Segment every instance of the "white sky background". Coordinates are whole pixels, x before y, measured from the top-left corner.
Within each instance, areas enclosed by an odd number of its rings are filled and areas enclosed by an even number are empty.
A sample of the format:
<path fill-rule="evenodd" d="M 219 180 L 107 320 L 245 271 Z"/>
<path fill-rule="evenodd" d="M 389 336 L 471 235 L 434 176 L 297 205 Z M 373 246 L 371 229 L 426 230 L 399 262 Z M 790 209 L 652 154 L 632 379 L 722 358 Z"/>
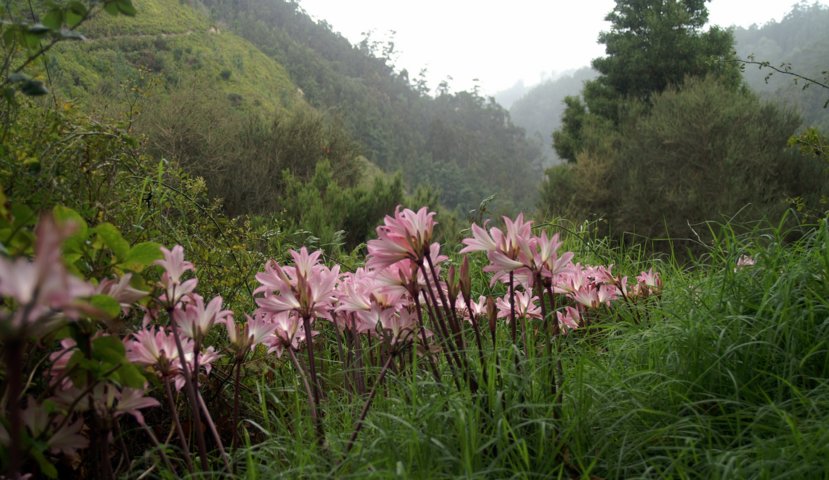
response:
<path fill-rule="evenodd" d="M 355 44 L 363 38 L 363 32 L 372 31 L 372 40 L 386 40 L 390 31 L 395 31 L 396 67 L 409 70 L 409 77 L 414 79 L 422 68 L 427 68 L 429 84 L 433 91 L 440 81 L 451 76 L 450 88 L 455 91 L 473 88 L 475 77 L 484 95 L 492 95 L 521 81 L 531 85 L 553 74 L 589 65 L 591 59 L 604 55 L 604 46 L 597 43 L 599 33 L 610 28 L 604 18 L 615 6 L 614 0 L 513 0 L 507 1 L 475 0 L 300 0 L 301 7 L 314 18 L 327 21 L 338 32 Z M 713 0 L 708 3 L 710 24 L 747 27 L 755 23 L 761 25 L 773 19 L 779 21 L 790 11 L 796 0 Z M 826 5 L 829 0 L 819 0 Z"/>

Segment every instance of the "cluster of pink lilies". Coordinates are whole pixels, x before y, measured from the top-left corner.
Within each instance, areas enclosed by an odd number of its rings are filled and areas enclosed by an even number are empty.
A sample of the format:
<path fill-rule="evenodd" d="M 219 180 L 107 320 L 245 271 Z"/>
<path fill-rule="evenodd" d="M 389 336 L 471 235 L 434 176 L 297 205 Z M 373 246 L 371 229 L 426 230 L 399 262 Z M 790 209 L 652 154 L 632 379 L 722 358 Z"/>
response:
<path fill-rule="evenodd" d="M 0 425 L 0 444 L 12 450 L 7 472 L 18 475 L 26 452 L 21 438 L 43 441 L 51 454 L 79 459 L 77 450 L 88 447 L 92 428 L 85 423 L 92 417 L 96 434 L 109 436 L 119 417 L 128 413 L 158 442 L 152 430 L 146 426 L 141 410 L 167 402 L 188 471 L 195 472 L 187 436 L 179 419 L 175 391 L 185 391 L 203 471 L 209 468 L 203 429 L 212 434 L 227 468 L 231 468 L 198 386 L 223 355 L 213 346 L 205 345 L 213 326 L 223 325 L 227 340 L 225 350 L 237 382 L 233 415 L 233 443 L 237 442 L 235 427 L 239 420 L 238 384 L 244 359 L 261 344 L 278 357 L 287 352 L 304 382 L 320 444 L 324 435 L 319 411 L 322 385 L 316 374 L 313 342 L 321 321 L 331 325 L 342 356 L 353 359 L 364 338 L 379 345 L 385 361 L 375 386 L 381 382 L 393 359 L 405 352 L 419 352 L 438 383 L 444 378 L 442 370 L 448 368 L 455 385 L 478 388 L 466 343 L 473 337 L 482 365 L 485 352 L 481 325 L 486 325 L 495 346 L 498 318 L 510 325 L 512 343 L 518 346 L 517 327 L 520 321 L 526 346 L 527 321 L 540 320 L 543 343 L 587 324 L 587 311 L 608 306 L 619 298 L 628 301 L 661 294 L 660 276 L 652 271 L 642 272 L 630 286 L 627 277 L 611 274 L 611 267 L 573 264 L 573 252 L 560 253 L 560 235 L 534 234 L 531 220 L 504 218 L 504 230 L 473 225 L 460 253 L 484 252 L 489 262 L 484 271 L 492 274 L 491 287 L 500 282 L 506 285 L 506 294 L 501 298 L 472 297 L 469 261 L 465 256 L 459 269 L 447 265 L 448 259 L 433 238 L 435 213 L 423 208 L 416 211 L 399 208 L 377 228 L 377 239 L 369 241 L 365 267 L 346 273 L 321 263 L 322 252 L 290 251 L 292 262 L 286 266 L 272 259 L 256 277 L 256 310 L 239 323 L 218 296 L 208 301 L 196 293 L 198 279 L 186 273 L 195 270 L 180 246 L 162 250 L 163 258 L 155 263 L 164 271 L 153 293 L 131 288 L 129 276 L 89 283 L 68 273 L 61 260 L 61 243 L 69 231 L 44 216 L 36 232 L 37 241 L 34 260 L 0 258 L 0 294 L 16 308 L 0 310 L 7 371 L 19 367 L 22 347 L 29 341 L 39 341 L 58 328 L 95 313 L 83 300 L 96 293 L 110 296 L 120 304 L 124 314 L 139 307 L 144 319 L 140 328 L 125 336 L 98 331 L 82 347 L 67 337 L 49 358 L 47 399 L 26 396 L 26 386 L 9 381 L 5 391 L 7 402 Z M 108 336 L 121 341 L 125 358 L 159 380 L 154 391 L 148 384 L 127 386 L 108 377 L 76 385 L 76 351 L 89 356 L 89 348 Z M 372 389 L 348 447 L 353 443 L 376 391 Z M 294 353 L 304 346 L 309 356 L 305 367 Z M 97 440 L 101 458 L 108 460 L 106 441 Z"/>

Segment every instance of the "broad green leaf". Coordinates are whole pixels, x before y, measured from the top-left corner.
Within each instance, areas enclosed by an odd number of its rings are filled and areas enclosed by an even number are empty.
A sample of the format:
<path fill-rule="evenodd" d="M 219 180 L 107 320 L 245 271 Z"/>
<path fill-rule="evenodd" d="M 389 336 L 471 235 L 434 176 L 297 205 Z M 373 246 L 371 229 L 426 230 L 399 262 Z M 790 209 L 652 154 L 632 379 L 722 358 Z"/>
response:
<path fill-rule="evenodd" d="M 140 271 L 150 265 L 156 260 L 163 258 L 159 244 L 154 242 L 143 242 L 137 244 L 132 247 L 121 265 L 124 269 L 135 271 Z"/>
<path fill-rule="evenodd" d="M 78 212 L 70 208 L 60 205 L 54 206 L 53 213 L 54 217 L 57 222 L 62 223 L 70 222 L 74 224 L 76 229 L 73 236 L 78 236 L 84 238 L 84 239 L 88 237 L 88 227 L 86 222 Z"/>
<path fill-rule="evenodd" d="M 102 223 L 95 227 L 94 231 L 106 246 L 111 250 L 118 260 L 119 262 L 125 259 L 130 250 L 129 244 L 123 237 L 120 231 L 115 226 L 110 223 Z"/>
<path fill-rule="evenodd" d="M 119 9 L 117 3 L 114 1 L 109 1 L 104 4 L 104 9 L 107 13 L 111 15 L 116 16 L 119 14 Z"/>
<path fill-rule="evenodd" d="M 19 29 L 15 24 L 10 26 L 5 26 L 3 33 L 3 40 L 4 44 L 8 46 L 12 45 L 16 41 L 18 37 Z"/>
<path fill-rule="evenodd" d="M 117 317 L 121 312 L 120 304 L 113 297 L 106 295 L 99 294 L 91 297 L 89 301 L 90 305 L 104 313 L 109 319 Z"/>
<path fill-rule="evenodd" d="M 72 1 L 67 6 L 68 10 L 67 10 L 65 19 L 66 25 L 70 28 L 74 28 L 86 17 L 88 13 L 87 9 L 85 5 L 78 1 Z"/>
<path fill-rule="evenodd" d="M 39 48 L 41 44 L 41 40 L 42 34 L 35 33 L 30 31 L 26 30 L 23 35 L 23 42 L 29 50 L 35 50 Z"/>
<path fill-rule="evenodd" d="M 33 210 L 27 206 L 21 203 L 13 203 L 11 206 L 11 213 L 14 219 L 13 226 L 16 230 L 26 226 L 34 225 L 37 218 L 37 216 Z"/>
<path fill-rule="evenodd" d="M 54 31 L 59 30 L 63 24 L 64 20 L 64 13 L 62 9 L 58 7 L 54 7 L 43 17 L 42 22 L 45 26 Z"/>
<path fill-rule="evenodd" d="M 127 361 L 125 361 L 116 373 L 118 378 L 120 379 L 120 383 L 124 386 L 132 388 L 143 388 L 146 380 L 140 369 L 133 364 Z"/>
<path fill-rule="evenodd" d="M 29 453 L 35 460 L 41 473 L 47 477 L 53 479 L 58 477 L 58 473 L 56 468 L 45 456 L 42 450 L 38 448 L 31 448 Z"/>
<path fill-rule="evenodd" d="M 137 12 L 133 5 L 131 0 L 117 0 L 117 5 L 119 12 L 127 16 L 135 16 Z"/>
<path fill-rule="evenodd" d="M 76 14 L 80 16 L 86 16 L 88 12 L 87 7 L 82 2 L 77 0 L 73 0 L 67 4 L 67 9 L 71 12 Z"/>
<path fill-rule="evenodd" d="M 3 98 L 11 105 L 17 105 L 15 96 L 16 92 L 14 88 L 10 87 L 7 87 L 3 89 L 2 94 Z"/>
<path fill-rule="evenodd" d="M 109 335 L 96 338 L 92 340 L 92 358 L 106 362 L 113 365 L 118 365 L 126 361 L 125 352 L 125 348 L 120 338 L 116 336 Z"/>

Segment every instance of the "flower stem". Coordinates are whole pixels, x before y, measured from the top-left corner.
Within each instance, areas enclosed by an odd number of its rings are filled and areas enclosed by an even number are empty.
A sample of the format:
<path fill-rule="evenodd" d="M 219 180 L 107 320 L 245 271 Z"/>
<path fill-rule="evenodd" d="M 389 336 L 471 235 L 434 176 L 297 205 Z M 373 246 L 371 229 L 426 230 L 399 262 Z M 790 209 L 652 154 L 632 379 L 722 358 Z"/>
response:
<path fill-rule="evenodd" d="M 174 401 L 171 388 L 172 378 L 169 378 L 164 380 L 167 401 L 171 412 L 176 430 L 180 439 L 184 458 L 187 469 L 192 474 L 194 470 L 188 444 L 182 427 L 180 421 L 177 408 Z"/>
<path fill-rule="evenodd" d="M 306 376 L 302 367 L 289 344 L 286 348 L 293 363 L 305 387 L 308 398 L 309 407 L 314 424 L 318 443 L 321 447 L 324 443 L 324 432 L 322 424 L 318 414 L 316 403 L 315 404 L 313 391 Z"/>
<path fill-rule="evenodd" d="M 171 327 L 178 353 L 182 372 L 185 379 L 185 387 L 188 399 L 191 405 L 192 413 L 193 426 L 195 430 L 196 437 L 202 471 L 208 471 L 209 467 L 206 444 L 201 426 L 200 411 L 193 380 L 189 367 L 187 364 L 184 351 L 175 321 L 172 314 L 172 308 L 169 308 L 169 314 Z M 193 357 L 198 358 L 198 353 L 196 350 Z"/>
<path fill-rule="evenodd" d="M 10 443 L 8 473 L 9 478 L 19 478 L 23 457 L 21 449 L 22 445 L 22 422 L 20 404 L 20 396 L 22 385 L 22 354 L 24 343 L 20 338 L 14 338 L 6 343 L 4 360 L 7 374 L 7 384 L 6 397 L 8 405 L 9 431 Z"/>
<path fill-rule="evenodd" d="M 220 436 L 202 396 L 198 390 L 197 392 L 198 400 L 202 411 L 205 417 L 205 421 L 213 436 L 222 459 L 228 472 L 232 474 L 232 469 L 229 458 L 223 447 L 223 444 Z"/>
<path fill-rule="evenodd" d="M 354 430 L 346 446 L 345 453 L 346 457 L 348 455 L 361 430 L 370 407 L 379 387 L 382 382 L 387 371 L 395 355 L 392 351 L 388 356 L 382 368 L 377 380 L 374 384 L 364 405 Z"/>
<path fill-rule="evenodd" d="M 242 363 L 244 359 L 244 353 L 237 360 L 235 365 L 234 386 L 234 398 L 232 420 L 232 437 L 231 444 L 233 448 L 238 444 L 239 439 L 238 436 L 238 426 L 240 406 L 240 395 L 241 375 Z"/>

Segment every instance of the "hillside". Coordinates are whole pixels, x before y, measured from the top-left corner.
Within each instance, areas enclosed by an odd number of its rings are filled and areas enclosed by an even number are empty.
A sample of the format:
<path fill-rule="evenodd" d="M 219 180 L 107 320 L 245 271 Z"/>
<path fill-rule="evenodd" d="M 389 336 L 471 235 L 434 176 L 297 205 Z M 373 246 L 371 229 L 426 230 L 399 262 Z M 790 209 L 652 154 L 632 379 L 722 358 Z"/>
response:
<path fill-rule="evenodd" d="M 393 45 L 368 39 L 355 46 L 333 31 L 330 25 L 312 20 L 297 3 L 278 0 L 240 0 L 232 4 L 216 0 L 202 0 L 216 21 L 244 37 L 287 68 L 292 80 L 303 90 L 308 103 L 340 119 L 344 127 L 359 144 L 366 157 L 388 172 L 401 171 L 409 186 L 427 185 L 438 190 L 442 202 L 452 208 L 469 211 L 490 195 L 496 195 L 495 208 L 505 212 L 531 208 L 537 191 L 540 156 L 538 147 L 526 139 L 522 130 L 512 124 L 506 111 L 492 100 L 483 98 L 473 92 L 451 93 L 449 85 L 438 86 L 436 98 L 429 95 L 431 89 L 422 78 L 414 78 L 406 70 L 398 71 L 391 61 Z"/>
<path fill-rule="evenodd" d="M 52 78 L 60 93 L 66 97 L 83 103 L 97 96 L 122 94 L 125 86 L 141 86 L 152 76 L 163 90 L 170 91 L 189 84 L 202 82 L 223 93 L 234 106 L 252 106 L 256 111 L 272 113 L 281 108 L 290 108 L 301 98 L 284 68 L 243 39 L 214 25 L 205 14 L 183 3 L 167 0 L 136 0 L 135 5 L 140 14 L 133 17 L 99 16 L 83 27 L 87 42 L 62 43 L 55 48 L 49 59 Z"/>
<path fill-rule="evenodd" d="M 561 162 L 552 146 L 551 133 L 558 128 L 564 109 L 564 97 L 579 95 L 585 81 L 596 77 L 596 71 L 586 67 L 570 74 L 561 76 L 553 80 L 546 81 L 532 88 L 510 106 L 510 114 L 513 122 L 527 131 L 528 135 L 534 138 L 542 145 L 545 159 L 545 167 Z"/>
<path fill-rule="evenodd" d="M 826 83 L 829 60 L 826 53 L 829 49 L 829 8 L 816 3 L 812 5 L 802 3 L 795 5 L 790 13 L 780 22 L 773 21 L 761 26 L 755 25 L 749 28 L 737 28 L 734 32 L 737 53 L 740 58 L 763 62 Z M 761 94 L 764 98 L 776 100 L 799 111 L 803 117 L 804 125 L 815 126 L 829 132 L 829 109 L 823 108 L 829 97 L 827 90 L 813 86 L 808 88 L 803 81 L 797 81 L 794 77 L 752 65 L 746 65 L 744 77 L 752 89 Z"/>

